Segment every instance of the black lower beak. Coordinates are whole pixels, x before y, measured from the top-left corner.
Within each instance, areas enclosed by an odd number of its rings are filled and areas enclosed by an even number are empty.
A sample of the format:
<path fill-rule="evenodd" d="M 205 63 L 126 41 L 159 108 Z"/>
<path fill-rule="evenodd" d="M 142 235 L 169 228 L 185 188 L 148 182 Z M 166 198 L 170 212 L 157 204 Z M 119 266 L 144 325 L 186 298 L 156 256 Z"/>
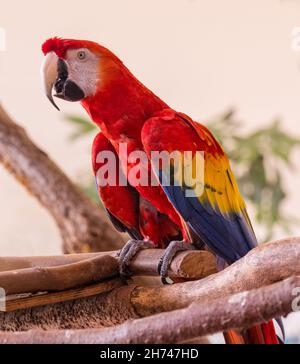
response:
<path fill-rule="evenodd" d="M 54 96 L 65 100 L 74 102 L 79 101 L 85 98 L 85 95 L 82 89 L 72 81 L 71 80 L 67 80 L 63 83 L 62 87 L 62 91 L 61 92 L 57 92 Z"/>
<path fill-rule="evenodd" d="M 81 100 L 86 97 L 82 89 L 74 82 L 68 78 L 69 75 L 67 65 L 65 61 L 59 58 L 58 61 L 57 65 L 57 69 L 58 77 L 54 85 L 54 90 L 55 88 L 56 94 L 53 96 L 63 99 L 67 101 L 71 101 L 75 102 Z"/>

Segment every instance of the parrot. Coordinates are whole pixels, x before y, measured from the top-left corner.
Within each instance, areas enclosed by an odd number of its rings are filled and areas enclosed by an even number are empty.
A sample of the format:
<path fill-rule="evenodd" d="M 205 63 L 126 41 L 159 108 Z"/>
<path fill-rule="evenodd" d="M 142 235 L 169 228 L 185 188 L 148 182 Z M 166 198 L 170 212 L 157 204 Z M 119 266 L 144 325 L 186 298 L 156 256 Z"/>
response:
<path fill-rule="evenodd" d="M 121 250 L 119 256 L 120 274 L 124 277 L 130 275 L 129 263 L 141 249 L 156 248 L 166 249 L 157 267 L 163 283 L 167 283 L 169 265 L 177 252 L 192 249 L 205 249 L 213 253 L 217 258 L 219 268 L 223 269 L 243 257 L 258 244 L 247 210 L 225 152 L 221 145 L 208 129 L 185 114 L 172 108 L 137 79 L 118 57 L 107 48 L 93 41 L 53 37 L 42 43 L 42 51 L 45 57 L 42 67 L 42 76 L 45 93 L 50 102 L 59 110 L 54 97 L 71 102 L 79 102 L 99 129 L 92 146 L 92 164 L 99 195 L 111 221 L 118 231 L 129 233 L 130 239 Z M 183 156 L 186 151 L 191 151 L 193 156 L 199 151 L 203 152 L 204 164 L 204 174 L 201 194 L 196 193 L 186 194 L 187 186 L 177 181 L 179 175 L 174 168 L 168 172 L 165 165 L 152 163 L 152 151 L 172 153 L 177 150 Z M 281 342 L 276 333 L 273 320 L 242 331 L 229 331 L 223 334 L 227 343 L 277 344 Z M 102 152 L 110 151 L 122 168 L 114 166 L 117 183 L 102 184 L 99 180 L 105 161 L 97 156 Z M 132 152 L 143 152 L 146 158 L 140 158 L 139 163 L 149 180 L 154 175 L 158 183 L 134 183 L 132 177 L 138 162 L 129 158 Z M 169 185 L 163 183 L 164 178 L 170 172 L 172 181 Z M 125 178 L 128 184 L 118 183 Z"/>

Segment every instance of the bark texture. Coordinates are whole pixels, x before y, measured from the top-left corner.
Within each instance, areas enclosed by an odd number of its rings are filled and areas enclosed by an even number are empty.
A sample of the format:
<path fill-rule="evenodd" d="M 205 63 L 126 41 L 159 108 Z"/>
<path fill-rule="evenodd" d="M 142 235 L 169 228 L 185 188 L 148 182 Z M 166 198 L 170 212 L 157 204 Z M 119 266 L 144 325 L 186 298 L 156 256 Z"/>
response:
<path fill-rule="evenodd" d="M 292 311 L 294 296 L 291 292 L 300 285 L 300 277 L 292 277 L 282 281 L 262 288 L 231 295 L 227 295 L 217 300 L 206 300 L 199 303 L 193 303 L 186 308 L 156 315 L 146 318 L 128 321 L 122 325 L 115 326 L 110 328 L 89 330 L 77 330 L 45 331 L 37 330 L 24 333 L 0 333 L 0 343 L 45 343 L 76 344 L 80 343 L 107 344 L 167 344 L 180 342 L 203 335 L 212 334 L 224 330 L 247 328 L 256 324 L 263 323 L 275 317 L 286 315 Z"/>
<path fill-rule="evenodd" d="M 92 297 L 39 307 L 6 313 L 0 313 L 0 326 L 1 330 L 22 331 L 35 328 L 56 329 L 110 326 L 123 323 L 128 319 L 150 316 L 154 314 L 184 308 L 195 302 L 205 302 L 222 299 L 233 294 L 267 286 L 291 277 L 300 275 L 300 238 L 290 238 L 260 246 L 256 248 L 243 258 L 223 271 L 200 280 L 166 286 L 150 287 L 144 287 L 132 285 L 126 286 Z M 232 312 L 232 316 L 239 316 L 239 311 Z"/>
<path fill-rule="evenodd" d="M 4 257 L 0 258 L 0 287 L 4 288 L 7 295 L 22 293 L 32 293 L 40 291 L 60 291 L 73 288 L 81 285 L 85 285 L 111 278 L 119 274 L 119 267 L 117 257 L 118 250 L 113 252 L 91 253 L 44 257 Z M 214 256 L 210 253 L 206 251 L 186 251 L 178 253 L 173 260 L 169 269 L 169 273 L 170 277 L 177 277 L 189 279 L 199 279 L 216 272 L 216 261 Z M 130 266 L 130 270 L 137 275 L 148 275 L 157 276 L 157 267 L 164 250 L 156 249 L 140 251 L 132 261 Z"/>
<path fill-rule="evenodd" d="M 123 239 L 120 234 L 113 230 L 109 221 L 107 220 L 105 212 L 91 202 L 68 178 L 54 162 L 40 149 L 29 139 L 24 129 L 19 126 L 9 117 L 0 104 L 0 161 L 5 167 L 51 214 L 59 227 L 63 242 L 63 249 L 65 253 L 100 251 L 105 251 L 120 248 L 123 243 Z"/>

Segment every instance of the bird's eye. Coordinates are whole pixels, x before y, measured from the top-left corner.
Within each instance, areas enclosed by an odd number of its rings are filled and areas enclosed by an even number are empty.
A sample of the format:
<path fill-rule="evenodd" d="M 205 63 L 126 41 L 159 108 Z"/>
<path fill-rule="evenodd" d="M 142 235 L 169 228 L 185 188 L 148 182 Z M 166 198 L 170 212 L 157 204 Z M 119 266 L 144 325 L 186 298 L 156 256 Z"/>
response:
<path fill-rule="evenodd" d="M 86 53 L 83 51 L 79 51 L 77 54 L 77 56 L 79 60 L 84 60 L 86 57 Z"/>

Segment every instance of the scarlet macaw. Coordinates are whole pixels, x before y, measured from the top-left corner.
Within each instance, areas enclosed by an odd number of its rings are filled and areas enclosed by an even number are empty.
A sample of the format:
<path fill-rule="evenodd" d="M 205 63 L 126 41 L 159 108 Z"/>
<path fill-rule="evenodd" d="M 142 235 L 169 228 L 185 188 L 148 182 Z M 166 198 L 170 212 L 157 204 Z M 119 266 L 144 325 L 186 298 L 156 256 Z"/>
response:
<path fill-rule="evenodd" d="M 120 254 L 120 268 L 123 275 L 128 273 L 128 264 L 139 249 L 153 247 L 167 247 L 158 269 L 162 278 L 166 278 L 170 261 L 177 251 L 205 247 L 214 252 L 224 265 L 229 265 L 242 257 L 258 244 L 242 198 L 227 158 L 221 146 L 206 127 L 193 121 L 187 116 L 172 109 L 136 79 L 133 75 L 112 52 L 94 42 L 82 40 L 63 39 L 55 37 L 47 40 L 41 47 L 46 58 L 43 68 L 45 91 L 52 104 L 56 107 L 52 94 L 54 88 L 57 97 L 69 101 L 80 101 L 94 122 L 100 127 L 101 131 L 95 138 L 92 155 L 94 172 L 97 173 L 102 165 L 97 159 L 98 152 L 107 150 L 112 151 L 121 163 L 134 151 L 145 151 L 148 157 L 144 167 L 150 175 L 153 171 L 161 183 L 156 185 L 132 185 L 128 173 L 136 166 L 135 162 L 127 163 L 126 168 L 121 167 L 129 181 L 129 186 L 114 185 L 98 186 L 99 193 L 110 217 L 117 229 L 128 232 L 132 239 L 125 245 Z M 185 186 L 173 184 L 165 186 L 161 182 L 166 172 L 163 168 L 151 165 L 150 155 L 152 151 L 181 152 L 192 151 L 194 156 L 197 150 L 204 152 L 204 190 L 201 196 L 186 197 Z M 243 333 L 243 338 L 232 331 L 225 335 L 228 342 L 279 343 L 271 320 L 266 324 L 254 327 Z M 120 146 L 126 142 L 127 148 L 125 153 Z"/>

